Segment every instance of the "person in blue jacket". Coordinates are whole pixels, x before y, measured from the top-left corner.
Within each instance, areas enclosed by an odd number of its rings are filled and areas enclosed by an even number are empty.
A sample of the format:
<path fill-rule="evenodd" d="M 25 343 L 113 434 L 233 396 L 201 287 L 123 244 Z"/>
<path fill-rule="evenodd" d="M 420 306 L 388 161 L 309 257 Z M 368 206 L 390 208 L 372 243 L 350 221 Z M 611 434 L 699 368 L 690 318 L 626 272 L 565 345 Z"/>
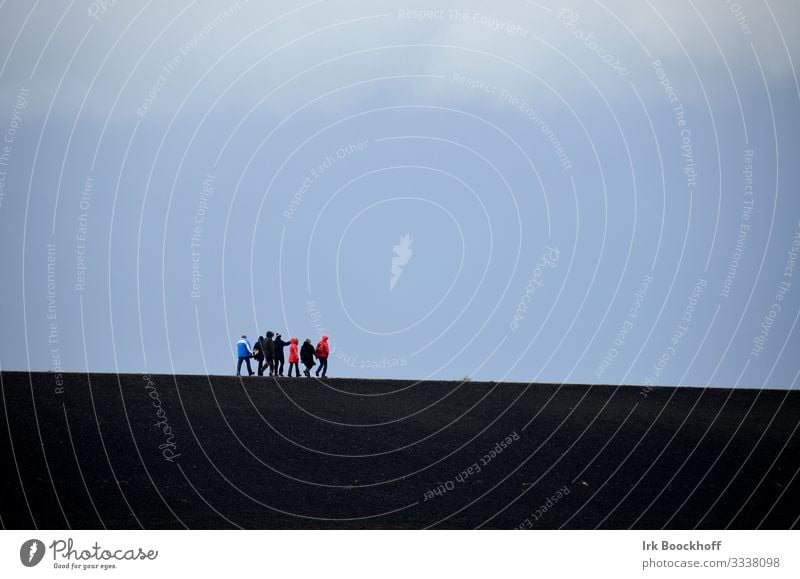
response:
<path fill-rule="evenodd" d="M 238 362 L 236 375 L 241 376 L 241 367 L 243 362 L 246 362 L 247 369 L 250 376 L 254 374 L 251 367 L 250 360 L 252 353 L 251 345 L 246 335 L 242 335 L 240 340 L 237 343 L 237 350 Z"/>

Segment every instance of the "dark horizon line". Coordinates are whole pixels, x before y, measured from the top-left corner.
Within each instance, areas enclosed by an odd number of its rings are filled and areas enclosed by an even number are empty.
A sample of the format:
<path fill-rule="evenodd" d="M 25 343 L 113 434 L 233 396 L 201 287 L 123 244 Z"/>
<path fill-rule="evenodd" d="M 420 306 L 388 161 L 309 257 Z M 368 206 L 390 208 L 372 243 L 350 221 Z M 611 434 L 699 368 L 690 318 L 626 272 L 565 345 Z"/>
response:
<path fill-rule="evenodd" d="M 649 391 L 660 389 L 715 389 L 769 391 L 790 391 L 795 390 L 792 386 L 782 387 L 771 387 L 703 385 L 683 385 L 661 384 L 649 386 L 635 383 L 620 384 L 604 383 L 559 382 L 546 381 L 534 382 L 483 379 L 479 380 L 470 379 L 432 379 L 380 377 L 332 376 L 324 380 L 354 380 L 377 381 L 408 382 L 426 383 L 431 382 L 452 382 L 483 384 L 538 385 L 579 386 L 614 388 L 640 388 Z M 104 375 L 131 376 L 183 376 L 192 377 L 201 376 L 219 378 L 239 379 L 243 381 L 262 378 L 269 379 L 278 379 L 305 380 L 305 377 L 274 376 L 237 376 L 232 374 L 187 373 L 183 372 L 177 373 L 153 372 L 143 371 L 139 372 L 85 371 L 66 371 L 56 372 L 52 370 L 34 370 L 0 369 L 0 375 L 7 374 L 41 374 L 46 375 L 61 374 L 62 377 L 69 376 Z"/>

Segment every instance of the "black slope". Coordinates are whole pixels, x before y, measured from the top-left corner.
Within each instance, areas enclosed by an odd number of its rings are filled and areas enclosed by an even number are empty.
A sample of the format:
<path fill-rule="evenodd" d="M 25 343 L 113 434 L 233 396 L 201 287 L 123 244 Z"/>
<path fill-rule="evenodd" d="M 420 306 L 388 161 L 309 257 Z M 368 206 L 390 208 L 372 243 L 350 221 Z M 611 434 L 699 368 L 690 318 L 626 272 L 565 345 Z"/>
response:
<path fill-rule="evenodd" d="M 632 387 L 331 379 L 325 380 L 151 375 L 65 374 L 62 392 L 53 374 L 3 372 L 0 402 L 1 522 L 4 528 L 576 528 L 789 528 L 797 526 L 800 509 L 799 395 L 785 391 Z"/>

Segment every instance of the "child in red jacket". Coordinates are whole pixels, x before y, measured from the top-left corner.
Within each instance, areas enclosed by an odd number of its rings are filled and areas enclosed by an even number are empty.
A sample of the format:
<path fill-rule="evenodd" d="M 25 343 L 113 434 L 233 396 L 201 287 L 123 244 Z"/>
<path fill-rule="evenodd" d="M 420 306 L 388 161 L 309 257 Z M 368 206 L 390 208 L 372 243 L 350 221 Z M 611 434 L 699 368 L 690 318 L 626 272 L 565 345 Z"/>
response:
<path fill-rule="evenodd" d="M 289 363 L 288 376 L 291 377 L 292 375 L 292 368 L 296 369 L 295 370 L 296 377 L 300 377 L 299 364 L 298 338 L 294 337 L 290 339 L 289 359 Z"/>

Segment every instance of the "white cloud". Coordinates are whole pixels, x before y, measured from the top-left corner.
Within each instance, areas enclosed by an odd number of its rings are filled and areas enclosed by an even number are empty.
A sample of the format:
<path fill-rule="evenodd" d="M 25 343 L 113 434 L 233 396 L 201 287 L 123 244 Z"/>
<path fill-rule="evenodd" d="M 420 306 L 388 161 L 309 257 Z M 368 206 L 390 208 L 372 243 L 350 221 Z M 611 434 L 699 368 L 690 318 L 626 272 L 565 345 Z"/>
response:
<path fill-rule="evenodd" d="M 237 75 L 247 72 L 239 96 L 245 107 L 291 76 L 308 71 L 269 99 L 269 109 L 282 113 L 319 94 L 363 79 L 400 74 L 466 75 L 514 91 L 530 90 L 536 84 L 512 62 L 537 74 L 557 90 L 570 94 L 577 87 L 585 93 L 591 89 L 583 74 L 595 81 L 608 99 L 629 94 L 626 80 L 602 59 L 614 57 L 648 88 L 654 85 L 647 69 L 649 60 L 639 43 L 665 64 L 675 82 L 697 83 L 695 73 L 710 82 L 725 73 L 722 53 L 746 87 L 761 80 L 753 61 L 753 45 L 770 81 L 795 86 L 789 57 L 797 57 L 796 42 L 790 37 L 789 23 L 799 22 L 800 3 L 789 0 L 768 2 L 790 47 L 788 55 L 766 3 L 752 0 L 708 2 L 663 0 L 647 2 L 576 0 L 560 3 L 519 0 L 503 2 L 464 0 L 453 5 L 427 1 L 280 2 L 274 3 L 240 2 L 150 5 L 118 43 L 93 88 L 91 102 L 109 103 L 120 96 L 119 116 L 133 115 L 157 80 L 160 68 L 188 46 L 190 50 L 166 83 L 161 99 L 165 106 L 153 108 L 153 115 L 170 112 L 204 74 L 203 97 L 207 102 L 229 87 Z M 3 102 L 9 102 L 24 81 L 52 93 L 80 39 L 93 22 L 94 26 L 71 66 L 55 104 L 55 110 L 73 114 L 103 59 L 128 24 L 142 11 L 142 3 L 118 2 L 97 22 L 88 15 L 89 2 L 78 3 L 53 33 L 61 12 L 51 9 L 34 11 L 11 55 L 3 79 Z M 20 2 L 3 5 L 3 37 L 13 38 L 29 7 Z M 441 90 L 441 82 L 408 82 L 404 90 L 410 98 Z M 375 84 L 348 92 L 368 101 L 375 96 Z M 466 98 L 486 99 L 478 91 L 454 91 Z M 319 66 L 330 58 L 361 51 L 367 52 Z M 30 82 L 28 76 L 49 38 L 49 43 Z M 443 47 L 390 48 L 403 44 L 439 45 Z M 318 106 L 336 106 L 340 101 L 333 97 Z M 568 9 L 574 17 L 568 25 L 562 9 Z M 209 69 L 218 58 L 225 57 L 214 71 Z M 119 96 L 127 76 L 132 78 Z M 591 32 L 591 41 L 579 38 Z"/>

